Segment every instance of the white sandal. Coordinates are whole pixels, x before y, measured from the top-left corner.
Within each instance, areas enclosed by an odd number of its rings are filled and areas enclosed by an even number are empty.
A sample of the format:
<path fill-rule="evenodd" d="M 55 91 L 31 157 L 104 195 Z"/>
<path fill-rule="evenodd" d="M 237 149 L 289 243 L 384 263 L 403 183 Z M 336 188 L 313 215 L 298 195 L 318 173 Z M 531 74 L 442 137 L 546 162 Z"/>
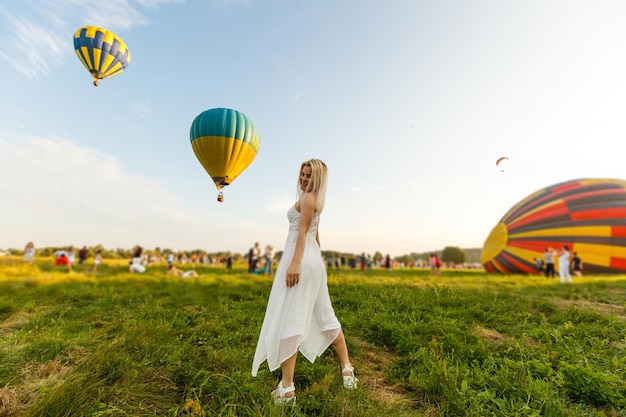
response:
<path fill-rule="evenodd" d="M 296 401 L 296 397 L 295 395 L 287 397 L 286 394 L 293 392 L 295 392 L 295 387 L 293 384 L 290 387 L 284 388 L 282 384 L 282 379 L 275 390 L 270 393 L 276 405 L 289 405 L 294 406 Z"/>
<path fill-rule="evenodd" d="M 358 378 L 357 379 L 355 375 L 354 368 L 352 367 L 344 367 L 342 370 L 343 384 L 344 388 L 349 389 L 355 389 L 357 388 Z M 350 375 L 345 375 L 346 373 L 350 373 Z"/>

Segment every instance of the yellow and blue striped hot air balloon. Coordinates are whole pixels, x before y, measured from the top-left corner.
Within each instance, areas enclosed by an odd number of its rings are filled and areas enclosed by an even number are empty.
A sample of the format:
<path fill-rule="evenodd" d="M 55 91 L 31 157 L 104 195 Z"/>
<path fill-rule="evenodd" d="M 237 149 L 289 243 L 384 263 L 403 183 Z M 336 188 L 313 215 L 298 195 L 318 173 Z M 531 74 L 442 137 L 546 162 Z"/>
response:
<path fill-rule="evenodd" d="M 83 64 L 91 74 L 94 79 L 94 85 L 98 86 L 99 80 L 117 75 L 124 71 L 129 64 L 131 59 L 130 52 L 123 40 L 113 33 L 103 28 L 94 26 L 86 26 L 78 29 L 74 35 L 74 42 L 75 52 Z"/>
<path fill-rule="evenodd" d="M 480 260 L 488 272 L 517 273 L 536 273 L 534 258 L 542 259 L 546 248 L 560 249 L 565 244 L 582 258 L 585 272 L 596 273 L 626 273 L 626 181 L 614 179 L 579 179 L 553 185 L 540 190 L 525 198 L 510 209 L 493 229 L 484 244 Z"/>
<path fill-rule="evenodd" d="M 195 118 L 191 126 L 190 133 L 191 145 L 196 156 L 206 171 L 210 175 L 218 190 L 232 183 L 252 162 L 256 156 L 260 145 L 260 139 L 256 128 L 250 119 L 242 113 L 235 110 L 223 108 L 215 108 L 204 111 Z M 224 196 L 218 197 L 218 201 L 222 201 Z"/>

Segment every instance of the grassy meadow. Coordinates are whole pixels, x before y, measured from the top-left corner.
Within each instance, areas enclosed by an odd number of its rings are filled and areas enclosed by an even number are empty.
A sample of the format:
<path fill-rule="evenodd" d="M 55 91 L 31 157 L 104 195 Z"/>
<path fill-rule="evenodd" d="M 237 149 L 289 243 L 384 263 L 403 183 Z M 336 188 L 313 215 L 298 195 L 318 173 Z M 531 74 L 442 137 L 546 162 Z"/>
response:
<path fill-rule="evenodd" d="M 232 271 L 214 267 L 195 267 L 201 277 L 186 279 L 165 276 L 165 265 L 150 267 L 145 275 L 128 274 L 126 261 L 106 261 L 94 275 L 91 264 L 76 266 L 71 274 L 54 267 L 51 259 L 37 259 L 35 266 L 24 265 L 19 258 L 0 257 L 0 416 L 356 416 L 360 417 L 445 416 L 626 416 L 626 276 L 594 276 L 575 278 L 574 285 L 561 285 L 557 279 L 518 275 L 495 276 L 476 271 L 446 270 L 441 277 L 430 276 L 428 270 L 339 270 L 329 270 L 329 288 L 337 316 L 342 322 L 361 387 L 355 392 L 342 389 L 339 364 L 332 347 L 313 365 L 300 356 L 296 370 L 297 405 L 293 408 L 275 407 L 268 397 L 281 375 L 262 366 L 257 379 L 250 376 L 251 364 L 271 285 L 271 277 L 246 274 L 244 265 L 236 265 Z"/>

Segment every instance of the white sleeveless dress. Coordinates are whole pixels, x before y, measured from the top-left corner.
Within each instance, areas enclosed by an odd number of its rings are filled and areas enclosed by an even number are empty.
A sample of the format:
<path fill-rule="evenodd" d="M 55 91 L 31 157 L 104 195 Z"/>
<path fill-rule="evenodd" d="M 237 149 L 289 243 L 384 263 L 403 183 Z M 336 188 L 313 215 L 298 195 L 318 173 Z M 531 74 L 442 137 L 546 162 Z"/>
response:
<path fill-rule="evenodd" d="M 319 213 L 315 213 L 306 236 L 306 242 L 301 263 L 301 272 L 298 284 L 290 288 L 286 287 L 286 273 L 294 254 L 298 233 L 300 214 L 293 205 L 288 211 L 289 231 L 282 257 L 277 268 L 255 354 L 252 369 L 252 375 L 256 376 L 260 365 L 267 360 L 270 371 L 278 369 L 281 363 L 293 355 L 298 349 L 312 363 L 332 344 L 339 333 L 341 326 L 335 315 L 328 292 L 326 267 L 316 237 L 317 230 L 320 218 Z"/>

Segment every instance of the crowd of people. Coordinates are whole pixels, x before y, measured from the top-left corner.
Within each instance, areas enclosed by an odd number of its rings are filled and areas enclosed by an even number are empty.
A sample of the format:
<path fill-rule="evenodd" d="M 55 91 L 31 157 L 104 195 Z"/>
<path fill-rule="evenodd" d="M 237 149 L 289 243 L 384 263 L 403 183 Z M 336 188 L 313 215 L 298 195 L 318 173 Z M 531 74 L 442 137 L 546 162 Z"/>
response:
<path fill-rule="evenodd" d="M 344 267 L 364 271 L 375 268 L 389 269 L 400 268 L 430 268 L 432 275 L 440 276 L 442 268 L 457 268 L 470 269 L 481 268 L 480 264 L 467 263 L 456 265 L 442 262 L 437 253 L 431 253 L 427 261 L 417 260 L 407 265 L 392 259 L 389 254 L 376 260 L 369 254 L 364 253 L 348 257 L 338 255 L 326 258 L 326 267 L 340 269 Z M 560 250 L 549 247 L 545 248 L 543 257 L 534 257 L 537 273 L 544 275 L 548 278 L 554 278 L 558 272 L 561 283 L 572 282 L 572 275 L 580 277 L 583 272 L 583 261 L 576 251 L 571 253 L 568 245 L 563 245 Z M 166 256 L 167 268 L 166 274 L 188 277 L 197 276 L 195 270 L 182 271 L 173 264 L 185 265 L 190 263 L 193 268 L 196 264 L 205 265 L 224 265 L 228 270 L 232 268 L 233 257 L 229 253 L 219 257 L 213 255 L 193 253 L 189 255 L 181 251 L 176 253 L 168 252 Z M 273 275 L 278 261 L 274 247 L 268 243 L 262 251 L 259 242 L 255 242 L 246 255 L 246 259 L 248 266 L 248 274 Z M 53 254 L 56 266 L 64 268 L 71 272 L 77 256 L 79 265 L 84 265 L 91 254 L 86 245 L 77 251 L 74 245 L 56 250 Z M 147 255 L 141 246 L 137 245 L 132 249 L 129 264 L 129 273 L 145 273 L 149 265 L 162 263 L 162 257 L 151 253 Z M 30 241 L 24 246 L 23 259 L 25 263 L 34 264 L 36 252 L 34 242 Z M 102 263 L 102 250 L 95 248 L 93 259 L 93 273 L 97 272 L 99 267 Z"/>
<path fill-rule="evenodd" d="M 573 257 L 570 253 L 570 249 L 568 245 L 563 245 L 561 249 L 557 250 L 551 247 L 545 247 L 543 259 L 538 257 L 534 258 L 535 263 L 538 273 L 543 275 L 547 278 L 554 278 L 556 274 L 555 261 L 556 259 L 558 262 L 558 270 L 560 283 L 573 282 L 571 273 L 579 277 L 582 276 L 583 266 L 583 261 L 577 252 L 573 252 Z"/>
<path fill-rule="evenodd" d="M 260 242 L 255 242 L 253 246 L 249 250 L 247 255 L 248 269 L 248 273 L 266 275 L 272 275 L 273 273 L 275 258 L 275 251 L 273 246 L 269 244 L 264 248 L 263 253 L 261 253 Z"/>
<path fill-rule="evenodd" d="M 392 258 L 389 254 L 376 258 L 363 252 L 359 255 L 334 255 L 325 258 L 327 267 L 338 269 L 348 268 L 362 271 L 377 269 L 430 268 L 432 275 L 440 276 L 442 269 L 479 269 L 483 266 L 476 262 L 470 263 L 456 264 L 442 261 L 437 253 L 431 253 L 427 259 L 411 260 L 405 263 Z M 183 251 L 173 252 L 169 251 L 164 254 L 152 251 L 147 252 L 137 244 L 131 251 L 129 263 L 129 273 L 144 273 L 150 265 L 159 265 L 166 260 L 168 268 L 172 264 L 194 266 L 198 265 L 215 266 L 222 265 L 228 269 L 232 269 L 233 257 L 229 252 L 219 256 L 211 254 L 187 253 Z M 262 251 L 259 241 L 255 243 L 244 256 L 248 266 L 248 274 L 273 275 L 276 266 L 280 259 L 276 255 L 274 246 L 268 243 Z M 101 249 L 88 249 L 85 245 L 78 251 L 71 245 L 55 251 L 54 256 L 56 265 L 71 270 L 77 255 L 79 265 L 84 265 L 93 251 L 93 273 L 97 272 L 98 268 L 102 263 L 103 254 Z M 33 264 L 35 257 L 35 246 L 31 240 L 24 248 L 24 261 Z M 582 268 L 582 262 L 572 269 L 575 274 L 580 275 Z M 546 274 L 550 272 L 550 264 L 546 263 L 547 267 Z M 580 260 L 575 255 L 572 261 Z"/>
<path fill-rule="evenodd" d="M 89 249 L 84 245 L 78 252 L 73 245 L 67 247 L 55 250 L 53 255 L 55 266 L 62 268 L 71 273 L 77 256 L 79 265 L 85 265 L 90 253 Z M 149 264 L 155 262 L 154 258 L 146 257 L 143 249 L 139 244 L 132 248 L 128 269 L 129 273 L 136 273 L 140 274 L 145 273 Z M 171 252 L 167 258 L 167 275 L 179 276 L 185 278 L 198 276 L 197 272 L 193 269 L 185 271 L 174 266 L 175 255 Z M 23 259 L 25 263 L 34 264 L 36 252 L 34 242 L 30 241 L 25 245 Z M 96 273 L 103 260 L 101 249 L 94 249 L 93 266 L 92 273 Z M 232 266 L 230 256 L 228 256 L 226 264 Z M 195 265 L 194 255 L 192 258 L 193 265 Z M 184 258 L 183 263 L 187 262 Z M 182 258 L 177 259 L 182 260 Z"/>

